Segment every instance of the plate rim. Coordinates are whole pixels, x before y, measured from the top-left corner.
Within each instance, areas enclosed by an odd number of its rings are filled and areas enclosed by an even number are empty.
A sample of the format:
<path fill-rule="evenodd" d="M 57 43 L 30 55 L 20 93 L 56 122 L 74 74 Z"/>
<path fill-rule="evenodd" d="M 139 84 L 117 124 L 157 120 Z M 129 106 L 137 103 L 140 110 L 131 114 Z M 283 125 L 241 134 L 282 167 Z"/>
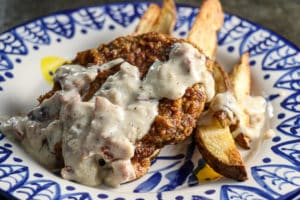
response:
<path fill-rule="evenodd" d="M 100 7 L 110 5 L 134 4 L 148 4 L 155 3 L 160 5 L 161 3 L 154 2 L 150 1 L 132 1 L 126 0 L 128 1 L 117 2 L 107 3 L 109 4 L 103 3 L 93 5 L 81 6 L 74 8 L 64 9 L 52 12 L 48 14 L 38 16 L 13 26 L 0 32 L 0 36 L 6 33 L 14 30 L 20 27 L 45 17 L 56 16 L 54 15 L 68 13 L 82 9 L 84 9 L 94 7 Z M 235 14 L 231 12 L 224 12 L 224 14 L 226 14 L 230 16 L 234 16 L 240 18 L 240 19 L 260 28 L 264 30 L 265 31 L 272 33 L 271 34 L 276 36 L 281 39 L 286 43 L 294 48 L 298 51 L 300 51 L 300 47 L 298 47 L 295 43 L 288 39 L 284 36 L 280 35 L 280 34 L 264 25 L 262 25 L 258 23 L 248 19 L 244 17 L 239 14 Z M 186 7 L 195 9 L 199 9 L 199 7 L 183 3 L 176 3 L 176 8 L 181 7 Z"/>
<path fill-rule="evenodd" d="M 126 1 L 122 2 L 119 2 L 107 3 L 84 6 L 69 9 L 65 9 L 53 12 L 31 19 L 5 30 L 0 33 L 0 36 L 9 32 L 15 31 L 18 28 L 47 17 L 55 16 L 61 14 L 69 14 L 78 10 L 96 7 L 102 7 L 114 5 L 135 4 L 146 4 L 148 5 L 152 2 L 141 1 L 135 2 Z M 283 36 L 268 28 L 264 26 L 240 16 L 240 15 L 233 14 L 229 12 L 226 12 L 227 15 L 239 18 L 241 21 L 245 21 L 258 28 L 268 32 L 272 35 L 274 35 L 284 42 L 287 45 L 293 48 L 298 52 L 300 52 L 300 48 L 292 42 Z M 190 5 L 182 4 L 177 4 L 176 7 L 185 7 L 194 9 L 198 9 L 198 7 Z M 9 193 L 5 191 L 0 188 L 0 195 L 3 191 L 4 192 L 14 198 L 16 198 Z M 176 191 L 174 191 L 167 191 L 163 193 L 172 193 Z M 158 194 L 158 192 L 152 192 L 150 193 Z M 122 192 L 118 192 L 122 194 L 124 193 Z M 130 193 L 125 193 L 128 194 L 132 194 Z M 288 140 L 286 141 L 290 141 L 292 140 Z"/>

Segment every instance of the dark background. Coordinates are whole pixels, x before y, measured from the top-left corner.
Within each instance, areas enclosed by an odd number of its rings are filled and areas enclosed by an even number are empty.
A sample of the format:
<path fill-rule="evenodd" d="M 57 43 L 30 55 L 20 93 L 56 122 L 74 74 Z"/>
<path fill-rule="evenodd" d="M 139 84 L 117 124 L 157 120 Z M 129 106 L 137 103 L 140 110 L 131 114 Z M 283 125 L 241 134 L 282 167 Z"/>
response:
<path fill-rule="evenodd" d="M 300 47 L 300 0 L 222 0 L 224 11 L 233 14 L 238 15 L 264 26 L 283 36 L 290 41 Z M 0 33 L 19 24 L 38 17 L 57 11 L 91 5 L 98 5 L 116 2 L 123 2 L 120 0 L 114 0 L 110 1 L 106 0 L 0 0 Z M 199 7 L 201 0 L 174 0 L 178 3 Z M 154 0 L 150 2 L 162 2 L 158 0 Z M 127 0 L 126 2 L 132 2 Z"/>

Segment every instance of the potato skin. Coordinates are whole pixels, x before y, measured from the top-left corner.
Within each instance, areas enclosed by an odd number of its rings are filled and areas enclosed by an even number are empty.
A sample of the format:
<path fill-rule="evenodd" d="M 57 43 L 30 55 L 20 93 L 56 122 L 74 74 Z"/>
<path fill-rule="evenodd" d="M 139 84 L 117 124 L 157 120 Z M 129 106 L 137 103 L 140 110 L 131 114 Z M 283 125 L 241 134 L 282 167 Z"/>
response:
<path fill-rule="evenodd" d="M 208 126 L 204 127 L 199 127 L 196 129 L 195 138 L 198 148 L 204 159 L 215 171 L 224 176 L 230 178 L 240 181 L 247 180 L 247 172 L 243 161 L 240 154 L 237 149 L 233 138 L 231 134 L 228 126 L 224 127 L 219 123 L 217 119 L 214 119 L 212 124 Z"/>

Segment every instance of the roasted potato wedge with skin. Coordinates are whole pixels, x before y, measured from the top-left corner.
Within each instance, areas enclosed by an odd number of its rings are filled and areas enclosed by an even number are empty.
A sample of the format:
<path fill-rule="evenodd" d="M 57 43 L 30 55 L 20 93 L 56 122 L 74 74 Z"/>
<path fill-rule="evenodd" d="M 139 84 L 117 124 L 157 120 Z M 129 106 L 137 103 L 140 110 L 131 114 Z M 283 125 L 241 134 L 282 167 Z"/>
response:
<path fill-rule="evenodd" d="M 215 62 L 213 66 L 213 74 L 215 81 L 215 91 L 216 93 L 220 93 L 228 91 L 228 90 L 231 91 L 232 89 L 231 83 L 229 77 L 227 73 L 223 68 L 221 65 L 216 62 Z"/>
<path fill-rule="evenodd" d="M 212 118 L 212 122 L 210 125 L 198 127 L 196 130 L 195 137 L 197 146 L 205 161 L 217 172 L 221 174 L 226 177 L 241 181 L 246 180 L 247 178 L 247 174 L 244 163 L 239 152 L 236 147 L 234 140 L 228 126 L 223 127 L 216 118 Z"/>
<path fill-rule="evenodd" d="M 234 94 L 235 95 L 238 102 L 242 102 L 245 98 L 245 97 L 250 95 L 251 85 L 251 76 L 249 62 L 249 55 L 250 54 L 246 53 L 242 55 L 239 62 L 233 69 L 229 76 L 233 90 Z"/>
<path fill-rule="evenodd" d="M 239 62 L 233 69 L 229 76 L 231 83 L 233 92 L 239 104 L 243 104 L 244 99 L 248 96 L 250 95 L 251 85 L 251 76 L 249 62 L 249 55 L 248 53 L 244 53 L 241 57 Z M 250 149 L 250 138 L 241 132 L 236 135 L 235 140 L 242 148 L 246 149 Z M 250 117 L 246 112 L 242 112 L 241 114 L 239 123 L 244 126 L 249 127 L 250 121 Z M 234 131 L 237 126 L 234 127 L 230 130 Z"/>
<path fill-rule="evenodd" d="M 215 81 L 215 90 L 216 94 L 218 93 L 222 93 L 227 91 L 231 91 L 232 89 L 231 83 L 228 75 L 221 65 L 216 62 L 215 62 L 213 66 L 213 74 Z M 230 126 L 231 122 L 225 112 L 221 111 L 217 111 L 219 112 L 214 113 L 214 117 L 220 122 L 223 127 L 228 126 Z"/>
<path fill-rule="evenodd" d="M 161 12 L 161 8 L 156 4 L 150 4 L 148 8 L 140 20 L 133 34 L 137 35 L 140 34 L 149 32 L 153 31 L 153 28 L 159 17 Z"/>
<path fill-rule="evenodd" d="M 207 56 L 213 60 L 215 60 L 217 45 L 217 34 L 218 30 L 222 27 L 224 20 L 224 16 L 221 4 L 219 0 L 204 0 L 201 7 L 199 12 L 191 29 L 188 35 L 188 40 L 200 47 Z"/>
<path fill-rule="evenodd" d="M 251 147 L 250 142 L 251 144 L 250 138 L 242 133 L 238 134 L 235 138 L 236 143 L 241 147 L 245 149 L 250 149 Z"/>
<path fill-rule="evenodd" d="M 162 8 L 155 4 L 150 4 L 150 5 L 143 16 L 138 24 L 134 33 L 135 35 L 150 32 L 158 32 L 171 35 L 175 26 L 177 13 L 176 12 L 176 6 L 173 0 L 164 0 Z"/>
<path fill-rule="evenodd" d="M 157 23 L 155 23 L 153 27 L 153 31 L 162 33 L 169 34 L 171 35 L 175 26 L 176 22 L 177 13 L 176 10 L 176 6 L 173 0 L 164 0 L 163 2 L 163 6 L 159 17 Z"/>

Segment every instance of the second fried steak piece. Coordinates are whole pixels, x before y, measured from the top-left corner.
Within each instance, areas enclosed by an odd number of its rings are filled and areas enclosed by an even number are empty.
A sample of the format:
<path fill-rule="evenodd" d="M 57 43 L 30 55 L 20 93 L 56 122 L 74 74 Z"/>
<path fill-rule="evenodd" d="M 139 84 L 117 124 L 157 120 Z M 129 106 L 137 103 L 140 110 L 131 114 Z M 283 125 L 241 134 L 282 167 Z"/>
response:
<path fill-rule="evenodd" d="M 135 170 L 136 176 L 140 177 L 145 174 L 150 166 L 150 162 L 154 155 L 165 145 L 178 143 L 182 141 L 191 134 L 202 111 L 206 100 L 205 88 L 200 84 L 195 84 L 194 86 L 187 89 L 183 97 L 175 100 L 165 99 L 160 100 L 158 108 L 158 115 L 153 122 L 149 131 L 142 139 L 136 142 L 136 147 L 134 156 L 131 160 Z M 182 39 L 178 39 L 162 34 L 153 32 L 135 36 L 120 37 L 107 44 L 102 44 L 97 48 L 84 51 L 79 53 L 73 62 L 87 67 L 95 64 L 100 65 L 118 58 L 122 58 L 129 63 L 138 67 L 142 79 L 155 60 L 167 61 L 170 50 L 172 45 L 179 42 L 188 42 Z M 109 76 L 115 73 L 119 70 L 119 65 L 108 70 L 100 72 L 94 82 L 90 85 L 89 89 L 82 94 L 84 100 L 88 101 L 101 86 Z M 51 96 L 55 91 L 60 89 L 59 83 L 55 83 L 53 90 L 45 95 L 40 97 L 40 102 Z M 206 64 L 209 65 L 213 64 L 207 59 Z"/>

